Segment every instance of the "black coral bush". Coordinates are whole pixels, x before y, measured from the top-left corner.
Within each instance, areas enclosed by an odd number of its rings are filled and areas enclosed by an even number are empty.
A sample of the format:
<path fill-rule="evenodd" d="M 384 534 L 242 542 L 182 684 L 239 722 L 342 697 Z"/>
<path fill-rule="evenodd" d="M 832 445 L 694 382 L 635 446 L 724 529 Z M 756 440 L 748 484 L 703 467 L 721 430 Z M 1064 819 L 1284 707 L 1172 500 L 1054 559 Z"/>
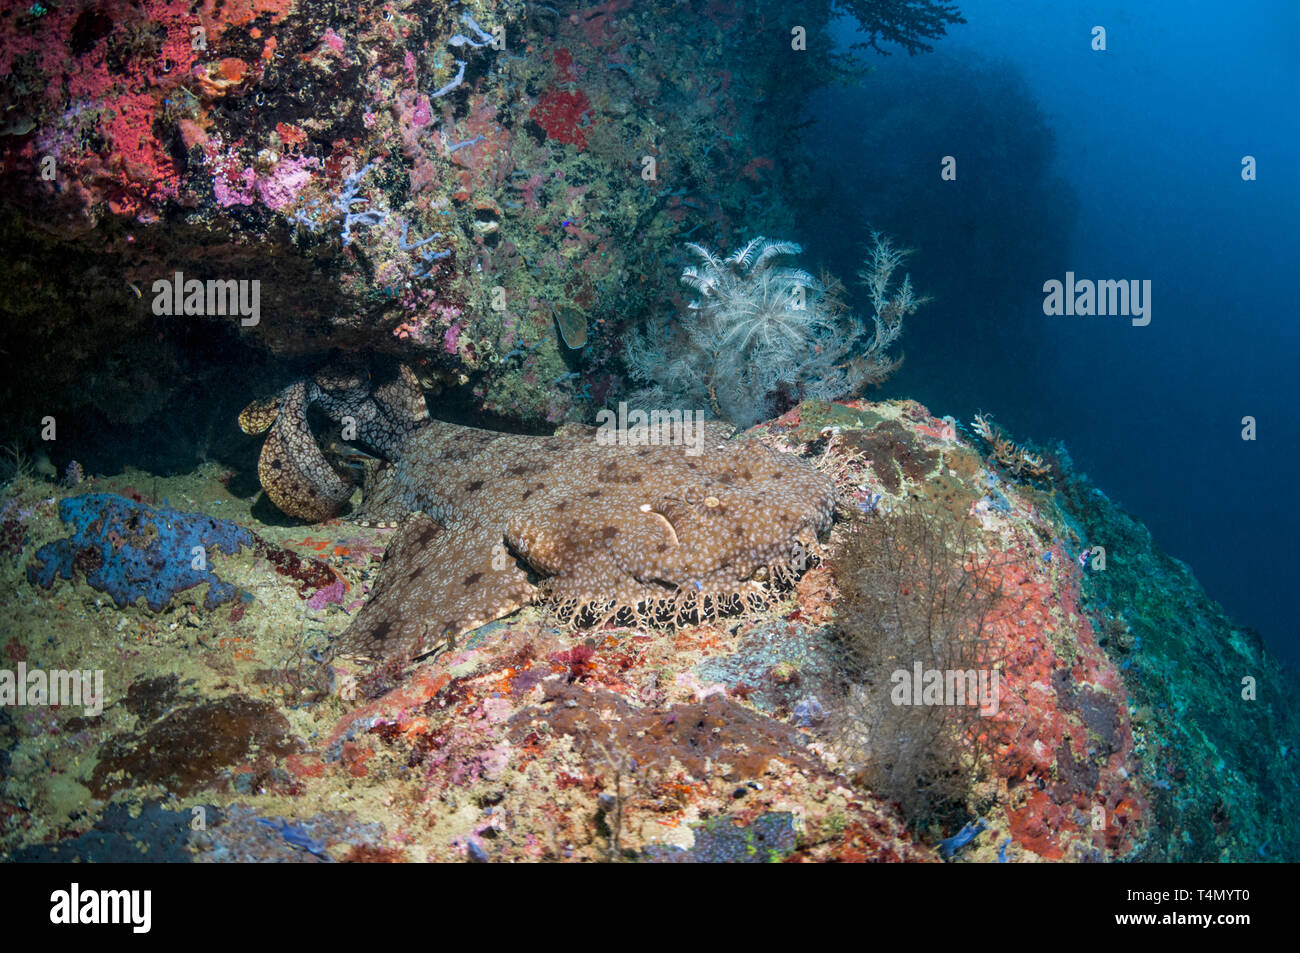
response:
<path fill-rule="evenodd" d="M 840 595 L 835 632 L 836 660 L 844 682 L 834 731 L 838 746 L 861 784 L 875 795 L 897 803 L 909 823 L 921 828 L 957 826 L 965 819 L 984 755 L 976 741 L 980 734 L 980 708 L 971 704 L 898 704 L 899 672 L 911 676 L 918 662 L 922 670 L 943 672 L 994 671 L 998 661 L 988 625 L 989 614 L 1003 597 L 992 560 L 980 553 L 970 524 L 941 511 L 914 507 L 854 520 L 834 561 Z"/>

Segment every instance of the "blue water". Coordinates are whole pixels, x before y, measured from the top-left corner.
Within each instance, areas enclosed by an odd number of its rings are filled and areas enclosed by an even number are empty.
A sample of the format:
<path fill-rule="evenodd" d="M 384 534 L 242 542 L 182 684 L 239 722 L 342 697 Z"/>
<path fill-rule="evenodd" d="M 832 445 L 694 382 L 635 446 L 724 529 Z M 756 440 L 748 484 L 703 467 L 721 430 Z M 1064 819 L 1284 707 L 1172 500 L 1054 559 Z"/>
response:
<path fill-rule="evenodd" d="M 808 134 L 826 163 L 830 188 L 857 199 L 810 209 L 811 249 L 848 275 L 871 221 L 917 249 L 911 269 L 918 286 L 937 295 L 907 328 L 905 367 L 883 393 L 920 399 L 938 414 L 988 411 L 1020 437 L 1064 441 L 1077 466 L 1147 525 L 1162 548 L 1188 563 L 1206 588 L 1241 623 L 1258 628 L 1282 658 L 1300 662 L 1300 633 L 1293 606 L 1300 519 L 1297 515 L 1296 374 L 1300 326 L 1295 287 L 1300 275 L 1300 2 L 1043 3 L 1038 0 L 988 0 L 960 4 L 968 24 L 955 26 L 930 55 L 873 57 L 859 87 L 826 91 L 812 108 L 819 122 Z M 1044 316 L 1042 284 L 1069 271 L 1081 278 L 1151 280 L 1151 323 L 1137 328 L 1126 317 Z M 940 181 L 942 155 L 957 159 L 957 181 Z M 1241 439 L 1243 416 L 1257 420 L 1258 440 Z M 1257 160 L 1257 181 L 1242 181 L 1242 158 Z M 1095 25 L 1106 27 L 1106 51 L 1091 49 Z"/>

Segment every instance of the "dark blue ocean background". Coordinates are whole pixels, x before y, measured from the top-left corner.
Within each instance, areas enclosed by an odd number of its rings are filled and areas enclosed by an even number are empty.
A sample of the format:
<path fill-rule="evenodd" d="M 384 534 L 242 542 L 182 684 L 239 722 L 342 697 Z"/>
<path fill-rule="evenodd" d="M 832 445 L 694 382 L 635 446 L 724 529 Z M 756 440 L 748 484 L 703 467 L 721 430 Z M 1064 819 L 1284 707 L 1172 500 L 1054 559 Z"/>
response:
<path fill-rule="evenodd" d="M 1150 528 L 1158 544 L 1190 566 L 1204 586 L 1241 624 L 1256 627 L 1284 660 L 1300 663 L 1300 637 L 1295 614 L 1298 568 L 1296 377 L 1300 347 L 1300 4 L 1290 0 L 1232 2 L 1044 3 L 1039 0 L 969 0 L 960 6 L 969 23 L 955 26 L 930 55 L 869 55 L 859 85 L 828 90 L 816 101 L 806 139 L 827 176 L 824 193 L 810 199 L 803 237 L 811 256 L 847 278 L 854 273 L 871 225 L 913 248 L 912 280 L 936 299 L 911 319 L 904 340 L 905 366 L 881 394 L 919 399 L 935 413 L 966 421 L 983 409 L 1018 437 L 1046 444 L 1062 439 L 1077 467 Z M 1134 328 L 1127 317 L 1044 316 L 1042 284 L 1069 271 L 1089 279 L 1151 279 L 1150 326 Z M 940 181 L 940 159 L 957 158 L 957 181 Z M 1258 440 L 1242 441 L 1242 417 L 1257 419 Z M 1257 181 L 1242 181 L 1242 158 L 1257 158 Z M 1106 51 L 1091 50 L 1093 26 L 1106 27 Z M 847 45 L 854 37 L 847 23 L 838 38 Z"/>

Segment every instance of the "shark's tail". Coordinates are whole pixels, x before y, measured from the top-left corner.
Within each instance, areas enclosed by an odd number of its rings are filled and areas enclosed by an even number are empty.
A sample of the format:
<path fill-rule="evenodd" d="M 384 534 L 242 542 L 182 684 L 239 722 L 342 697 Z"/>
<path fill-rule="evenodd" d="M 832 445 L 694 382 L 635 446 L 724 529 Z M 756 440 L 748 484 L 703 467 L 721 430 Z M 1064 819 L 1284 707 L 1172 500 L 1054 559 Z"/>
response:
<path fill-rule="evenodd" d="M 249 404 L 238 417 L 241 429 L 252 435 L 270 430 L 259 457 L 258 476 L 267 495 L 285 514 L 313 522 L 330 518 L 342 510 L 356 487 L 350 467 L 325 456 L 307 412 L 315 406 L 338 429 L 337 437 L 346 443 L 357 443 L 390 460 L 398 455 L 407 437 L 430 419 L 422 392 L 414 373 L 403 364 L 383 374 L 373 374 L 369 369 L 343 366 L 328 366 L 308 379 L 295 380 L 276 396 Z"/>

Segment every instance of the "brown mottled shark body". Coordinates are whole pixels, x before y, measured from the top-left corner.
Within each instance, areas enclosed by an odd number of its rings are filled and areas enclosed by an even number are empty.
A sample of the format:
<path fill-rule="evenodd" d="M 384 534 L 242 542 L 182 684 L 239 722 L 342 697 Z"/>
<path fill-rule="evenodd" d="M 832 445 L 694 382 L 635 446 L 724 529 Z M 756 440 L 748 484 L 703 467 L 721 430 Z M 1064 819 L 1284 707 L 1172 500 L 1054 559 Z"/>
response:
<path fill-rule="evenodd" d="M 342 508 L 347 480 L 325 461 L 305 417 L 307 403 L 321 404 L 334 422 L 367 421 L 355 436 L 390 458 L 369 474 L 363 508 L 365 520 L 399 522 L 400 530 L 388 548 L 370 599 L 338 641 L 340 652 L 375 660 L 406 661 L 537 599 L 549 601 L 565 618 L 674 623 L 764 601 L 771 583 L 793 576 L 831 523 L 834 497 L 832 481 L 797 459 L 774 451 L 755 440 L 728 440 L 729 425 L 706 423 L 697 440 L 681 422 L 646 429 L 611 444 L 597 428 L 569 426 L 552 437 L 500 433 L 429 420 L 415 378 L 403 367 L 396 377 L 372 389 L 367 382 L 343 377 L 291 384 L 278 404 L 251 405 L 240 420 L 245 429 L 272 427 L 258 469 L 267 493 L 284 511 L 316 520 Z"/>

